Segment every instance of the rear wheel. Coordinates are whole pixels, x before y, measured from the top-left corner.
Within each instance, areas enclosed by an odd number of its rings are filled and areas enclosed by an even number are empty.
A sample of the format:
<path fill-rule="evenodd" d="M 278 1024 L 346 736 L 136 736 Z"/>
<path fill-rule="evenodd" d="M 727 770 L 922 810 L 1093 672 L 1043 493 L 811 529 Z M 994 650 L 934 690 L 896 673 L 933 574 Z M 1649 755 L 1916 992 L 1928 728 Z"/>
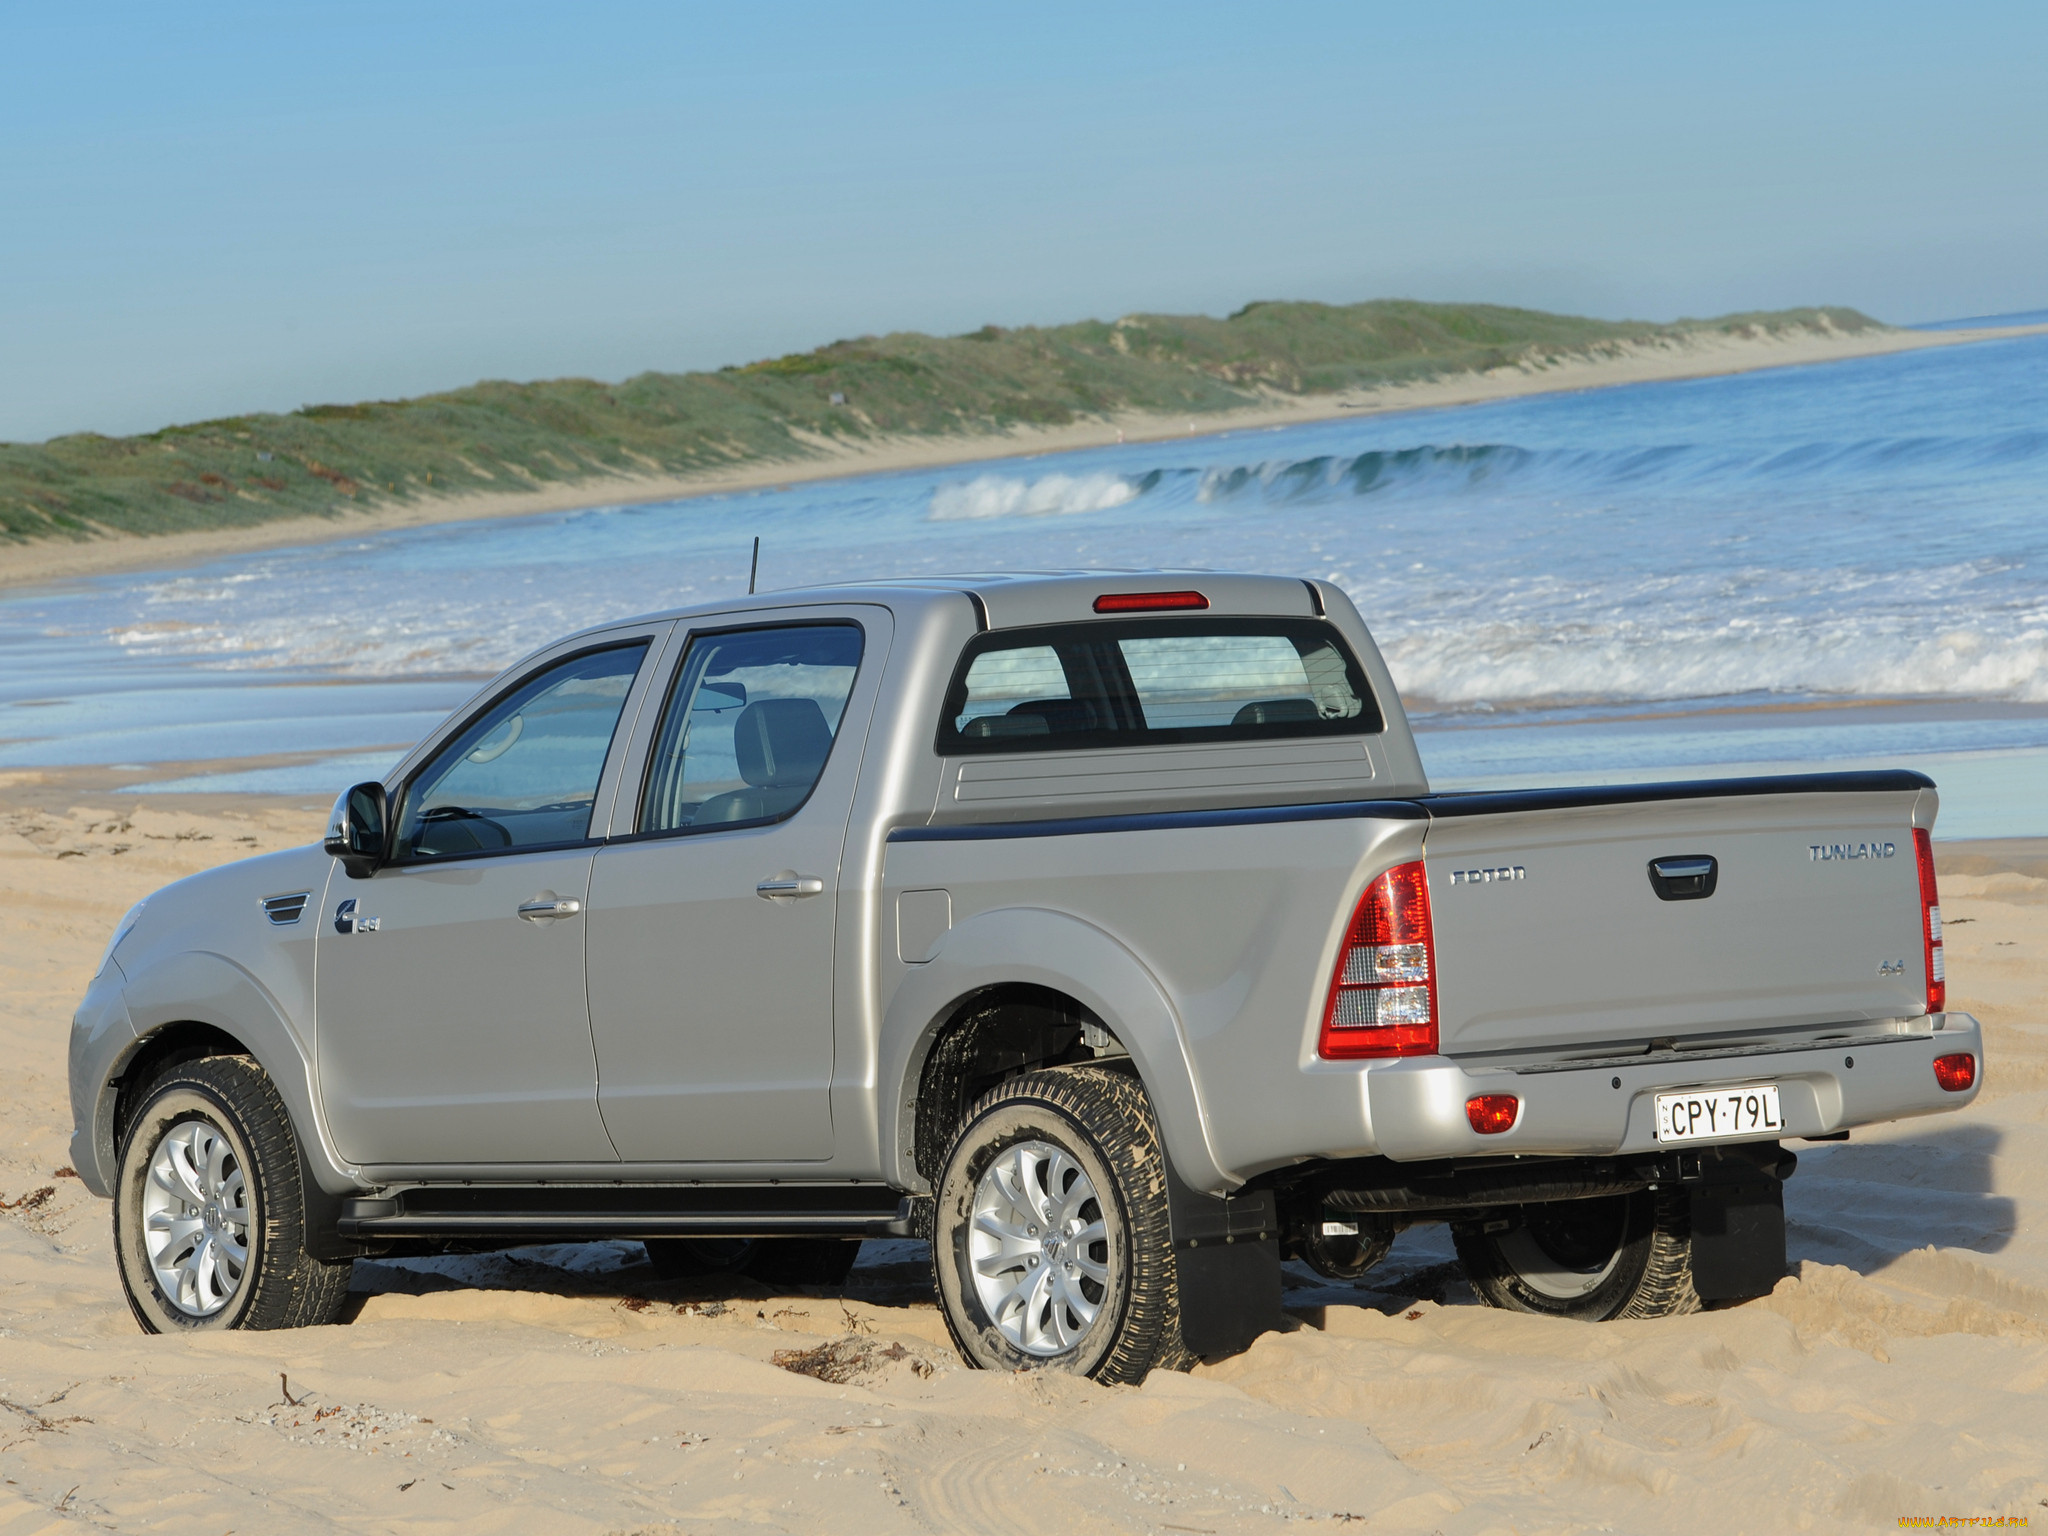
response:
<path fill-rule="evenodd" d="M 941 1309 L 963 1357 L 978 1367 L 997 1370 L 1052 1369 L 1114 1383 L 1140 1382 L 1153 1367 L 1184 1368 L 1193 1362 L 1182 1342 L 1166 1197 L 1166 1167 L 1155 1121 L 1142 1087 L 1127 1074 L 1079 1066 L 1027 1074 L 990 1091 L 968 1112 L 937 1181 L 932 1252 Z"/>
<path fill-rule="evenodd" d="M 287 1110 L 269 1079 L 250 1057 L 222 1056 L 185 1063 L 152 1084 L 123 1137 L 114 1205 L 115 1250 L 124 1290 L 135 1317 L 149 1333 L 300 1327 L 334 1322 L 346 1300 L 353 1262 L 324 1262 L 307 1254 L 301 1162 Z"/>
<path fill-rule="evenodd" d="M 1591 1321 L 1676 1315 L 1700 1310 L 1692 1281 L 1689 1212 L 1684 1194 L 1671 1191 L 1644 1191 L 1630 1194 L 1518 1207 L 1504 1222 L 1453 1223 L 1452 1232 L 1459 1258 L 1476 1293 L 1489 1305 L 1529 1313 Z"/>

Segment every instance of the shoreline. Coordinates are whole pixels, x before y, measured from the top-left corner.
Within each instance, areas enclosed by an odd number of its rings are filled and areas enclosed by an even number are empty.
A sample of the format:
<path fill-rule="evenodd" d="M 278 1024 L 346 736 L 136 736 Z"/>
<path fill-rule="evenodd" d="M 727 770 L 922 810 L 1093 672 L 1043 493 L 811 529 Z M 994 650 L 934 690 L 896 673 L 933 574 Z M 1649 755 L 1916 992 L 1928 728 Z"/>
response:
<path fill-rule="evenodd" d="M 1942 753 L 1883 752 L 1852 758 L 1791 756 L 1654 765 L 1636 764 L 1568 769 L 1521 766 L 1473 769 L 1440 762 L 1430 769 L 1432 790 L 1446 792 L 1753 778 L 1759 775 L 1913 766 L 1933 775 L 1943 794 L 1943 815 L 1934 832 L 1937 847 L 1960 854 L 2004 848 L 2022 850 L 2033 873 L 2048 875 L 2048 818 L 2014 813 L 2009 801 L 2025 790 L 2012 782 L 2012 763 L 2019 762 L 2033 783 L 2048 766 L 2048 745 L 1986 747 Z M 342 749 L 310 749 L 235 756 L 113 764 L 19 764 L 0 769 L 0 804 L 61 816 L 84 806 L 175 807 L 183 814 L 220 814 L 240 810 L 319 815 L 350 775 L 336 759 L 381 757 L 395 763 L 413 744 L 390 742 Z M 1427 762 L 1432 738 L 1457 738 L 1464 731 L 1437 729 L 1425 720 L 1415 728 Z M 1510 730 L 1571 730 L 1576 722 L 1510 722 Z M 318 776 L 303 787 L 275 781 L 303 770 Z M 1626 723 L 1658 727 L 1664 718 L 1638 716 Z M 1898 708 L 1897 701 L 1874 701 L 1880 709 Z M 1965 712 L 1972 700 L 1950 700 Z M 1744 712 L 1733 712 L 1732 724 L 1742 725 Z M 254 776 L 271 782 L 234 783 Z"/>
<path fill-rule="evenodd" d="M 1274 396 L 1265 404 L 1199 417 L 1126 412 L 1052 428 L 1022 427 L 986 434 L 881 438 L 796 459 L 754 461 L 726 471 L 677 476 L 602 476 L 529 491 L 426 498 L 327 517 L 301 517 L 242 527 L 148 536 L 124 535 L 83 542 L 39 540 L 0 549 L 0 589 L 129 572 L 168 569 L 265 549 L 314 545 L 402 529 L 618 505 L 633 505 L 966 463 L 1013 459 L 1127 443 L 1160 442 L 1474 404 L 1651 382 L 1673 382 L 2048 334 L 2048 324 L 1934 332 L 1899 330 L 1828 335 L 1709 337 L 1624 343 L 1609 351 L 1413 383 L 1301 397 Z"/>

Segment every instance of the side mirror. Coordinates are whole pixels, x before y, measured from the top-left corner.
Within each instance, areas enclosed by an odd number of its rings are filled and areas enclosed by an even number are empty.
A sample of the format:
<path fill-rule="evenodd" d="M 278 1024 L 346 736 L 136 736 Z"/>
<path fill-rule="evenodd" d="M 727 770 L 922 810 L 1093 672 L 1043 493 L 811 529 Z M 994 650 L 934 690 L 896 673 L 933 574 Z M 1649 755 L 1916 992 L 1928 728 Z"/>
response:
<path fill-rule="evenodd" d="M 389 853 L 388 802 L 382 783 L 372 781 L 354 785 L 339 796 L 332 811 L 324 845 L 325 851 L 340 860 L 348 877 L 358 879 L 367 878 L 385 861 Z"/>

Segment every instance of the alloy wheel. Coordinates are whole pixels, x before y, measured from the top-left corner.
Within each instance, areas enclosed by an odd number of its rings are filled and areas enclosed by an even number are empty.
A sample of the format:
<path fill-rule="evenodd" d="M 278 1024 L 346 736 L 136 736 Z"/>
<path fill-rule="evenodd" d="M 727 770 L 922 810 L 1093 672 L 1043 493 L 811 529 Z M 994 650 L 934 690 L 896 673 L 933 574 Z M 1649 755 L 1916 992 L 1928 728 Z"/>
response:
<path fill-rule="evenodd" d="M 1044 1140 L 1027 1140 L 1005 1147 L 985 1169 L 976 1187 L 966 1244 L 979 1303 L 1007 1341 L 1027 1354 L 1049 1358 L 1072 1350 L 1097 1323 L 1109 1288 L 1109 1240 L 1101 1197 L 1081 1165 L 1065 1151 Z"/>

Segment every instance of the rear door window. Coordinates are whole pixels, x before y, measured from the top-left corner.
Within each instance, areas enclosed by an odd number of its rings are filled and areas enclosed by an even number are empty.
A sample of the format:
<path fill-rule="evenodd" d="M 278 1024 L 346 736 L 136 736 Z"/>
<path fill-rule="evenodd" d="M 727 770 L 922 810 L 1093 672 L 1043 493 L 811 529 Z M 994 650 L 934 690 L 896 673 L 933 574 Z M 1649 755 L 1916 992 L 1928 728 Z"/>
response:
<path fill-rule="evenodd" d="M 1378 733 L 1384 720 L 1356 660 L 1334 628 L 1318 620 L 1200 616 L 1083 623 L 990 633 L 977 639 L 963 656 L 945 703 L 937 750 L 946 755 Z"/>
<path fill-rule="evenodd" d="M 650 762 L 637 829 L 643 833 L 715 828 L 777 820 L 794 812 L 809 797 L 833 744 L 862 655 L 863 631 L 851 622 L 751 629 L 694 636 L 678 671 Z"/>

